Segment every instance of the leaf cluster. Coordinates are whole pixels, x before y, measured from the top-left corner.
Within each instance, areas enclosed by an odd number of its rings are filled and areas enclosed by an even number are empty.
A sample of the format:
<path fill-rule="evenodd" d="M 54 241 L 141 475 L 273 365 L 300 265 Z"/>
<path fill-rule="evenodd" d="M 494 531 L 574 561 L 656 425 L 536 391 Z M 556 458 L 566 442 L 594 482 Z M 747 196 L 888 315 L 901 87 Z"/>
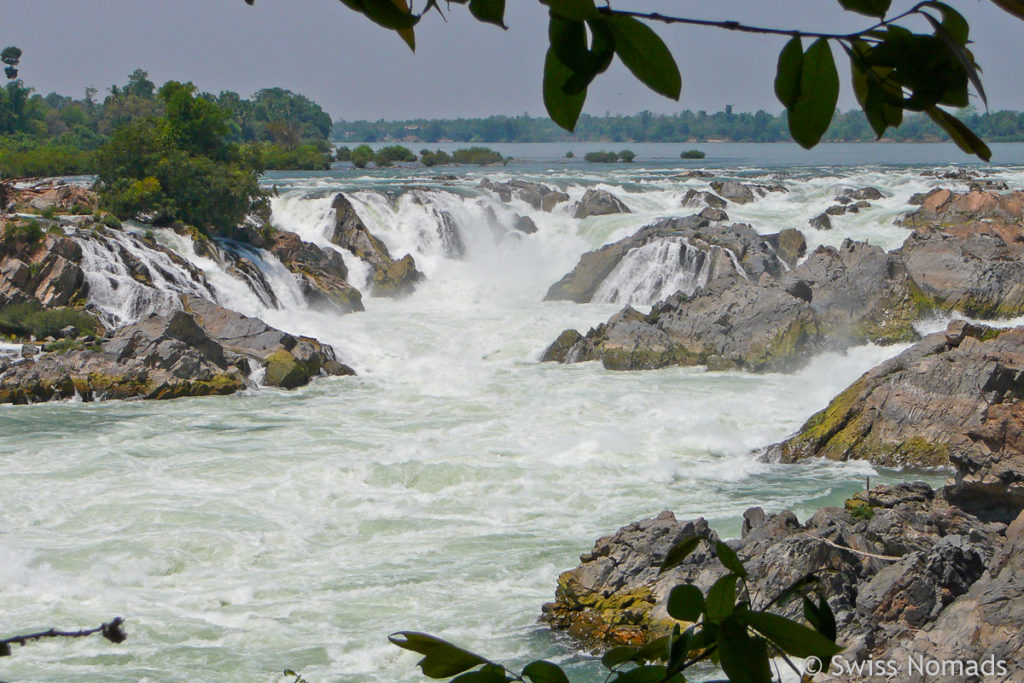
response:
<path fill-rule="evenodd" d="M 778 679 L 772 672 L 772 658 L 781 657 L 801 674 L 788 657 L 815 657 L 826 665 L 842 649 L 836 645 L 836 621 L 828 602 L 820 596 L 813 600 L 809 590 L 816 582 L 813 574 L 802 577 L 760 609 L 754 608 L 747 583 L 748 573 L 735 551 L 725 543 L 694 535 L 677 543 L 667 554 L 661 566 L 661 574 L 681 564 L 702 544 L 709 544 L 726 572 L 705 593 L 691 583 L 674 586 L 667 599 L 667 613 L 677 621 L 671 633 L 639 647 L 616 647 L 603 654 L 602 661 L 612 683 L 685 683 L 685 671 L 699 662 L 709 662 L 721 668 L 733 683 L 770 683 Z M 425 633 L 405 631 L 393 634 L 388 638 L 394 645 L 424 655 L 417 663 L 426 677 L 439 679 L 452 678 L 452 683 L 503 683 L 507 681 L 529 681 L 533 683 L 570 683 L 567 674 L 556 664 L 542 660 L 532 662 L 517 673 L 482 656 Z M 770 610 L 798 596 L 802 599 L 806 624 L 797 622 Z"/>

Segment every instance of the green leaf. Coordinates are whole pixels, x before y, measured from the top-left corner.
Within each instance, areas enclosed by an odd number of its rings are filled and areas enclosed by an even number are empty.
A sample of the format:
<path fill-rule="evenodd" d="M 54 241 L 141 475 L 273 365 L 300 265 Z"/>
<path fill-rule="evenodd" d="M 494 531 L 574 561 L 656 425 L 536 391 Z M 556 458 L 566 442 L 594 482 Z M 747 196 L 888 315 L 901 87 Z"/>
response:
<path fill-rule="evenodd" d="M 602 657 L 601 661 L 602 665 L 609 669 L 613 668 L 629 661 L 633 661 L 637 654 L 638 650 L 632 647 L 621 646 L 613 648 L 605 653 Z"/>
<path fill-rule="evenodd" d="M 846 10 L 869 16 L 881 18 L 884 17 L 890 6 L 892 0 L 839 0 L 839 4 Z"/>
<path fill-rule="evenodd" d="M 660 683 L 665 677 L 667 671 L 666 667 L 659 665 L 649 665 L 636 668 L 626 672 L 621 673 L 614 679 L 615 683 Z"/>
<path fill-rule="evenodd" d="M 958 39 L 951 35 L 944 24 L 939 22 L 925 12 L 926 17 L 933 26 L 936 36 L 948 50 L 953 59 L 960 67 L 979 95 L 983 102 L 987 105 L 987 97 L 975 63 L 970 53 L 965 47 L 965 43 L 960 43 Z"/>
<path fill-rule="evenodd" d="M 599 15 L 595 5 L 594 0 L 541 0 L 541 3 L 547 6 L 554 12 L 564 18 L 579 21 L 583 21 L 595 18 Z"/>
<path fill-rule="evenodd" d="M 490 23 L 505 29 L 508 29 L 504 22 L 505 4 L 505 0 L 470 0 L 469 5 L 469 9 L 472 15 L 481 22 Z"/>
<path fill-rule="evenodd" d="M 426 676 L 433 678 L 446 678 L 455 676 L 481 664 L 491 664 L 488 660 L 476 654 L 457 647 L 445 640 L 421 632 L 398 632 L 388 636 L 389 641 L 401 648 L 417 652 L 426 655 L 417 663 Z"/>
<path fill-rule="evenodd" d="M 640 662 L 657 661 L 663 661 L 667 660 L 670 640 L 670 636 L 663 636 L 647 643 L 638 650 L 633 660 Z"/>
<path fill-rule="evenodd" d="M 685 632 L 679 633 L 679 627 L 677 623 L 673 630 L 673 639 L 669 649 L 668 669 L 670 673 L 677 673 L 683 670 L 692 647 L 695 626 L 688 627 Z"/>
<path fill-rule="evenodd" d="M 823 661 L 827 661 L 842 649 L 833 642 L 813 629 L 778 615 L 765 612 L 750 611 L 744 614 L 743 618 L 745 622 L 769 639 L 785 653 L 798 657 L 816 656 Z"/>
<path fill-rule="evenodd" d="M 804 595 L 803 600 L 803 609 L 805 617 L 810 624 L 820 633 L 831 640 L 835 640 L 837 636 L 837 627 L 834 615 L 830 606 L 824 598 L 819 596 L 819 602 L 816 604 Z"/>
<path fill-rule="evenodd" d="M 681 541 L 671 548 L 668 552 L 659 570 L 659 574 L 663 573 L 681 564 L 698 546 L 705 537 L 699 536 L 692 536 Z"/>
<path fill-rule="evenodd" d="M 969 25 L 966 19 L 956 10 L 948 4 L 935 0 L 923 3 L 922 7 L 929 7 L 938 9 L 942 16 L 942 20 L 941 24 L 948 34 L 961 46 L 966 46 L 969 40 Z"/>
<path fill-rule="evenodd" d="M 719 631 L 717 643 L 720 663 L 722 668 L 728 676 L 730 683 L 771 683 L 772 678 L 767 647 L 763 639 L 750 637 L 745 625 L 731 617 L 724 620 Z"/>
<path fill-rule="evenodd" d="M 563 64 L 555 54 L 553 49 L 549 48 L 546 56 L 545 63 L 543 85 L 543 98 L 546 109 L 549 115 L 556 124 L 569 131 L 573 131 L 580 114 L 586 97 L 586 90 L 576 93 L 570 94 L 565 91 L 565 85 L 573 75 L 573 71 Z"/>
<path fill-rule="evenodd" d="M 818 38 L 804 54 L 800 83 L 800 94 L 792 106 L 788 108 L 788 118 L 790 130 L 793 137 L 801 146 L 808 149 L 816 145 L 829 127 L 835 112 L 839 91 L 839 80 L 831 50 L 827 40 Z"/>
<path fill-rule="evenodd" d="M 1020 0 L 990 0 L 995 4 L 1005 11 L 1013 15 L 1019 19 L 1024 19 L 1024 1 Z"/>
<path fill-rule="evenodd" d="M 490 664 L 478 670 L 462 674 L 452 679 L 451 683 L 506 683 L 508 680 L 505 669 L 501 666 L 494 664 Z"/>
<path fill-rule="evenodd" d="M 716 541 L 716 553 L 721 564 L 741 578 L 747 578 L 747 573 L 745 567 L 739 559 L 735 551 L 725 543 L 721 541 Z"/>
<path fill-rule="evenodd" d="M 405 0 L 361 0 L 364 14 L 373 21 L 386 28 L 397 30 L 413 28 L 418 22 L 419 17 L 412 14 Z"/>
<path fill-rule="evenodd" d="M 961 150 L 975 155 L 987 162 L 991 160 L 991 149 L 979 138 L 961 121 L 944 110 L 937 107 L 933 107 L 926 110 L 926 114 L 948 134 Z"/>
<path fill-rule="evenodd" d="M 800 37 L 796 36 L 786 43 L 779 56 L 777 68 L 777 73 L 774 85 L 776 96 L 787 109 L 793 106 L 800 94 L 800 81 L 802 69 L 803 57 L 802 43 Z"/>
<path fill-rule="evenodd" d="M 529 679 L 532 683 L 570 683 L 568 678 L 561 668 L 554 664 L 543 660 L 539 660 L 531 663 L 523 669 L 523 675 Z"/>
<path fill-rule="evenodd" d="M 707 618 L 717 620 L 728 616 L 734 610 L 738 575 L 730 573 L 717 580 L 708 591 L 705 601 L 705 611 Z"/>
<path fill-rule="evenodd" d="M 691 584 L 682 584 L 674 587 L 670 592 L 667 603 L 667 611 L 670 616 L 681 621 L 690 622 L 696 622 L 705 609 L 705 600 L 701 591 L 695 586 Z"/>
<path fill-rule="evenodd" d="M 11 656 L 11 649 L 9 643 L 0 643 L 0 657 Z"/>
<path fill-rule="evenodd" d="M 656 92 L 677 101 L 681 92 L 681 78 L 678 67 L 671 53 L 663 42 L 651 28 L 633 17 L 620 15 L 612 15 L 605 18 L 614 35 L 616 53 L 629 70 L 642 82 Z"/>

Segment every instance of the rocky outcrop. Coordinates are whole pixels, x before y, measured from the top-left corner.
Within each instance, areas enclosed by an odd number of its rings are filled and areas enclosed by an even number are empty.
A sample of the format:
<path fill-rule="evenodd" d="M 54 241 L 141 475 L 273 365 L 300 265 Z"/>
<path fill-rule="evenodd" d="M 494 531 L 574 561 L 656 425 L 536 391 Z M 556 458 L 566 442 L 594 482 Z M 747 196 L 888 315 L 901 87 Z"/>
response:
<path fill-rule="evenodd" d="M 350 368 L 338 362 L 332 348 L 311 337 L 294 336 L 272 327 L 260 319 L 249 317 L 200 298 L 188 295 L 181 297 L 184 309 L 193 316 L 200 327 L 213 339 L 222 345 L 229 358 L 251 358 L 267 368 L 265 384 L 291 389 L 306 384 L 321 373 L 329 375 L 350 375 L 355 373 Z"/>
<path fill-rule="evenodd" d="M 924 199 L 920 209 L 903 217 L 902 223 L 915 228 L 899 251 L 911 275 L 939 309 L 961 311 L 974 317 L 1012 317 L 1024 314 L 1024 228 L 1021 221 L 1024 216 L 1024 191 L 1001 195 L 990 192 L 951 193 L 947 190 L 937 190 Z"/>
<path fill-rule="evenodd" d="M 686 207 L 704 207 L 720 209 L 724 209 L 726 205 L 726 200 L 710 192 L 691 189 L 686 192 L 681 202 L 681 206 Z"/>
<path fill-rule="evenodd" d="M 1024 328 L 1001 330 L 955 321 L 945 331 L 927 336 L 921 342 L 863 375 L 805 423 L 795 436 L 766 450 L 765 458 L 789 462 L 809 457 L 823 457 L 836 460 L 863 459 L 885 467 L 921 467 L 954 466 L 958 482 L 949 494 L 959 505 L 986 518 L 1009 520 L 1024 508 L 1024 404 L 1019 402 L 1024 393 Z"/>
<path fill-rule="evenodd" d="M 46 307 L 63 306 L 85 299 L 88 289 L 84 275 L 79 265 L 82 257 L 81 247 L 73 240 L 61 234 L 47 233 L 32 243 L 9 239 L 15 228 L 15 223 L 0 224 L 0 249 L 0 306 L 35 301 Z"/>
<path fill-rule="evenodd" d="M 105 399 L 167 399 L 188 396 L 221 395 L 237 392 L 245 387 L 243 369 L 229 361 L 221 345 L 210 338 L 196 323 L 193 317 L 183 312 L 177 312 L 169 316 L 156 316 L 120 329 L 97 345 L 17 360 L 0 359 L 0 403 L 29 403 L 78 397 L 86 401 Z"/>
<path fill-rule="evenodd" d="M 808 220 L 810 227 L 819 230 L 831 230 L 833 226 L 830 217 L 827 213 L 822 213 Z"/>
<path fill-rule="evenodd" d="M 559 203 L 568 201 L 569 196 L 559 190 L 543 184 L 515 179 L 505 182 L 496 182 L 485 177 L 480 183 L 481 187 L 494 193 L 505 203 L 511 202 L 513 197 L 520 199 L 533 207 L 550 213 Z"/>
<path fill-rule="evenodd" d="M 385 244 L 368 230 L 344 194 L 338 193 L 334 199 L 332 206 L 336 212 L 335 228 L 329 241 L 347 250 L 368 263 L 373 270 L 371 286 L 371 294 L 375 296 L 399 296 L 411 293 L 416 283 L 423 279 L 423 274 L 417 270 L 413 257 L 408 255 L 396 261 L 392 258 Z"/>
<path fill-rule="evenodd" d="M 70 184 L 60 180 L 41 182 L 15 191 L 14 196 L 9 203 L 9 209 L 16 211 L 43 211 L 54 209 L 65 212 L 70 212 L 74 211 L 91 214 L 98 205 L 98 198 L 96 194 L 85 187 L 78 185 Z"/>
<path fill-rule="evenodd" d="M 1024 663 L 1020 651 L 1002 647 L 998 640 L 1020 613 L 1024 588 L 1010 577 L 1021 532 L 998 523 L 987 523 L 957 508 L 924 484 L 903 484 L 892 487 L 878 487 L 847 500 L 846 509 L 822 508 L 802 525 L 788 509 L 771 515 L 756 507 L 745 512 L 742 538 L 728 542 L 748 571 L 747 585 L 755 607 L 763 607 L 804 576 L 816 576 L 815 591 L 826 597 L 836 617 L 839 642 L 848 661 L 877 657 L 900 648 L 920 648 L 931 656 L 927 643 L 943 633 L 955 634 L 952 650 L 975 659 L 995 652 L 1019 670 Z M 677 567 L 659 575 L 658 570 L 671 546 L 694 535 L 719 540 L 703 518 L 680 522 L 668 511 L 655 518 L 639 521 L 597 541 L 591 551 L 581 556 L 580 566 L 559 576 L 555 602 L 544 605 L 542 619 L 589 646 L 639 645 L 667 633 L 676 622 L 668 616 L 665 603 L 672 587 L 690 582 L 704 592 L 726 571 L 714 557 L 711 543 L 701 546 Z M 799 600 L 773 605 L 780 614 L 803 621 Z"/>
<path fill-rule="evenodd" d="M 631 213 L 631 211 L 623 202 L 606 190 L 600 190 L 588 189 L 576 204 L 573 213 L 575 218 L 580 219 L 589 217 L 622 213 Z"/>
<path fill-rule="evenodd" d="M 590 302 L 601 285 L 629 253 L 658 240 L 685 240 L 689 248 L 699 250 L 702 255 L 693 262 L 695 276 L 704 269 L 708 270 L 700 277 L 706 282 L 722 278 L 730 279 L 751 277 L 755 278 L 766 272 L 774 276 L 781 275 L 785 267 L 769 241 L 744 224 L 724 225 L 701 216 L 692 217 L 665 219 L 646 227 L 629 237 L 582 255 L 576 267 L 550 288 L 544 300 L 568 300 L 580 303 Z M 743 269 L 742 273 L 737 270 L 736 263 Z"/>
<path fill-rule="evenodd" d="M 931 305 L 909 277 L 899 258 L 873 246 L 848 240 L 840 248 L 820 247 L 799 266 L 777 278 L 765 271 L 756 279 L 737 279 L 731 282 L 713 281 L 690 296 L 678 294 L 654 305 L 647 316 L 628 308 L 590 331 L 565 353 L 545 352 L 544 359 L 558 356 L 575 361 L 600 360 L 608 369 L 648 369 L 674 365 L 707 365 L 709 369 L 745 369 L 755 371 L 788 371 L 800 367 L 815 352 L 843 349 L 870 341 L 885 343 L 914 340 L 917 336 L 912 324 Z"/>
<path fill-rule="evenodd" d="M 777 255 L 791 268 L 796 266 L 799 260 L 806 255 L 807 247 L 806 238 L 801 231 L 791 228 L 787 228 L 778 233 L 763 235 L 764 239 L 775 249 Z"/>
<path fill-rule="evenodd" d="M 274 233 L 269 249 L 289 270 L 296 274 L 305 297 L 313 306 L 343 312 L 364 311 L 360 291 L 347 283 L 348 271 L 340 253 L 329 249 L 322 249 L 316 245 L 302 240 L 295 233 L 279 231 Z"/>
<path fill-rule="evenodd" d="M 743 183 L 734 180 L 722 181 L 711 181 L 711 188 L 723 198 L 737 204 L 746 204 L 752 202 L 757 198 L 764 197 L 773 192 L 785 192 L 789 191 L 782 185 L 769 185 L 749 183 Z"/>
<path fill-rule="evenodd" d="M 987 223 L 1001 225 L 1017 225 L 1024 216 L 1024 190 L 1001 195 L 995 192 L 975 191 L 964 193 L 954 193 L 947 189 L 940 189 L 931 192 L 923 200 L 919 209 L 908 214 L 898 221 L 901 225 L 912 228 L 938 230 L 949 228 L 962 228 L 979 223 Z"/>

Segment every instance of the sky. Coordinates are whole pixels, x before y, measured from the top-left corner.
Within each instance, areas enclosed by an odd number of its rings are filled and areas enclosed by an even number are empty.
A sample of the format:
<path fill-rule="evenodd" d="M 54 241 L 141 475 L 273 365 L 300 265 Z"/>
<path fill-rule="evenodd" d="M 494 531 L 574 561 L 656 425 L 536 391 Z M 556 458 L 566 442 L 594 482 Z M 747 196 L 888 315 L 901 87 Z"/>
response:
<path fill-rule="evenodd" d="M 123 84 L 135 68 L 145 69 L 158 84 L 170 79 L 191 80 L 203 91 L 234 90 L 247 97 L 260 88 L 279 86 L 301 93 L 318 102 L 335 120 L 478 117 L 496 114 L 544 115 L 541 91 L 543 57 L 547 46 L 547 12 L 536 0 L 507 0 L 506 30 L 474 21 L 465 6 L 452 5 L 446 20 L 431 12 L 417 26 L 417 50 L 414 55 L 396 35 L 373 24 L 335 0 L 256 0 L 253 7 L 240 0 L 0 0 L 0 43 L 23 48 L 21 77 L 39 92 L 81 95 L 87 85 L 104 92 L 113 84 Z M 584 112 L 595 114 L 672 113 L 683 109 L 717 111 L 731 103 L 736 111 L 781 111 L 772 89 L 776 58 L 786 38 L 733 33 L 711 28 L 654 25 L 677 58 L 684 79 L 679 103 L 656 95 L 637 82 L 618 61 L 591 86 Z M 717 2 L 618 0 L 613 7 L 712 19 L 733 19 L 764 26 L 813 30 L 854 30 L 872 22 L 843 12 L 834 0 L 721 0 Z M 1020 70 L 1024 60 L 1024 24 L 986 0 L 947 0 L 968 18 L 991 109 L 1024 109 Z M 856 106 L 847 81 L 839 101 L 842 109 Z M 835 55 L 845 82 L 845 55 Z M 894 0 L 894 10 L 912 5 Z"/>

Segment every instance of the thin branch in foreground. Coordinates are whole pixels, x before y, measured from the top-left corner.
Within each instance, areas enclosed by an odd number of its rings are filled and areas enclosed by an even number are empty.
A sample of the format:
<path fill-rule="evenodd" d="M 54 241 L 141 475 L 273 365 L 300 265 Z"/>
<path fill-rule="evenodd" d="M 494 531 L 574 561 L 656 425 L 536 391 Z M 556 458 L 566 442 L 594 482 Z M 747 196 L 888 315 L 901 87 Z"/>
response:
<path fill-rule="evenodd" d="M 52 628 L 46 631 L 15 636 L 0 640 L 0 656 L 11 656 L 11 644 L 17 644 L 23 646 L 28 642 L 48 638 L 77 638 L 86 637 L 100 632 L 103 637 L 114 643 L 121 643 L 128 637 L 122 627 L 124 622 L 123 618 L 118 617 L 95 628 L 76 631 L 60 631 Z"/>

